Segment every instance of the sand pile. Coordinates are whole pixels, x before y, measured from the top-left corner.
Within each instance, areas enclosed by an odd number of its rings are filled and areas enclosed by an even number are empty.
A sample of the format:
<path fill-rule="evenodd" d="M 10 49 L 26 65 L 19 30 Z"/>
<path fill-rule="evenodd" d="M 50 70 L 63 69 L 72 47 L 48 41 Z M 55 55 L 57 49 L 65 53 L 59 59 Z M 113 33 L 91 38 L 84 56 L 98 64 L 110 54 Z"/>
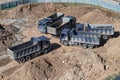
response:
<path fill-rule="evenodd" d="M 6 25 L 0 25 L 0 52 L 3 53 L 4 49 L 5 49 L 13 44 L 16 40 L 15 35 L 14 36 L 15 31 L 11 25 L 7 26 L 9 25 L 4 26 Z"/>
<path fill-rule="evenodd" d="M 5 79 L 8 80 L 6 79 L 12 80 L 43 80 L 47 79 L 46 80 L 50 78 L 53 79 L 56 75 L 61 73 L 61 67 L 62 67 L 60 58 L 55 56 L 50 56 L 52 57 L 47 56 L 46 57 L 40 58 L 36 58 L 36 60 L 31 61 L 28 63 L 27 63 L 22 67 L 16 71 L 8 78 Z"/>
<path fill-rule="evenodd" d="M 65 5 L 62 4 L 58 5 L 57 4 L 53 5 L 53 3 L 47 4 L 49 3 L 44 4 L 40 4 L 36 3 L 37 4 L 32 4 L 20 5 L 17 7 L 13 9 L 7 11 L 6 18 L 21 18 L 34 19 L 34 20 L 39 19 L 42 17 L 43 17 L 51 13 L 57 12 L 58 11 L 62 9 L 65 9 Z M 2 12 L 1 13 L 2 15 Z"/>
<path fill-rule="evenodd" d="M 58 54 L 56 53 L 59 53 L 59 50 L 54 53 L 55 54 L 50 53 L 47 55 L 42 56 L 35 59 L 31 61 L 30 61 L 22 66 L 22 67 L 17 70 L 11 75 L 9 77 L 5 77 L 4 80 L 67 80 L 78 80 L 80 79 L 89 80 L 87 79 L 92 80 L 99 77 L 99 73 L 100 74 L 106 70 L 108 69 L 108 68 L 105 61 L 104 60 L 101 56 L 94 53 L 94 52 L 87 50 L 89 51 L 83 50 L 75 49 L 75 51 L 70 53 Z"/>
<path fill-rule="evenodd" d="M 105 13 L 104 15 L 103 13 L 104 12 L 99 9 L 95 9 L 90 12 L 82 16 L 82 18 L 78 19 L 83 23 L 87 23 L 85 22 L 89 23 L 93 23 L 94 21 L 95 24 L 100 23 L 98 24 L 102 23 L 106 23 L 109 24 L 110 23 L 114 23 L 114 22 L 111 17 L 107 17 Z"/>

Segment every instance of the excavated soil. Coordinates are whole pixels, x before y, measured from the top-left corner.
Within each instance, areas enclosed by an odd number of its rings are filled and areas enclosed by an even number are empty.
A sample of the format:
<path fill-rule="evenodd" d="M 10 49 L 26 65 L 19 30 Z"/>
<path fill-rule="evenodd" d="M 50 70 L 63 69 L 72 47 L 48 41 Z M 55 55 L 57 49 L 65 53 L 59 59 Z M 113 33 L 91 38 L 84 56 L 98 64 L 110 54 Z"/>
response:
<path fill-rule="evenodd" d="M 3 54 L 6 48 L 11 46 L 16 40 L 14 33 L 16 33 L 14 27 L 13 27 L 10 25 L 0 25 L 0 54 Z"/>
<path fill-rule="evenodd" d="M 50 38 L 51 43 L 52 43 L 51 47 L 51 51 L 47 54 L 39 56 L 35 58 L 30 61 L 28 61 L 23 64 L 18 64 L 13 61 L 4 66 L 0 67 L 0 72 L 1 70 L 2 74 L 0 74 L 0 79 L 3 80 L 102 80 L 106 77 L 115 73 L 118 73 L 120 70 L 120 40 L 119 32 L 120 30 L 120 14 L 101 8 L 95 6 L 85 5 L 80 5 L 60 4 L 51 4 L 53 3 L 40 4 L 36 3 L 38 4 L 31 4 L 21 5 L 13 9 L 0 11 L 0 18 L 2 19 L 15 18 L 24 18 L 28 20 L 27 23 L 24 23 L 24 27 L 27 28 L 20 33 L 24 36 L 24 37 L 22 41 L 24 42 L 29 40 L 32 37 L 44 35 Z M 77 18 L 77 22 L 84 23 L 99 23 L 97 24 L 105 23 L 109 23 L 114 25 L 115 31 L 115 35 L 110 38 L 106 43 L 99 47 L 92 50 L 87 49 L 83 49 L 79 46 L 64 46 L 59 43 L 59 39 L 48 34 L 42 34 L 37 28 L 37 21 L 42 18 L 54 13 L 55 12 L 62 12 L 66 14 L 64 15 L 72 15 L 76 17 Z M 11 65 L 10 69 L 9 65 Z"/>

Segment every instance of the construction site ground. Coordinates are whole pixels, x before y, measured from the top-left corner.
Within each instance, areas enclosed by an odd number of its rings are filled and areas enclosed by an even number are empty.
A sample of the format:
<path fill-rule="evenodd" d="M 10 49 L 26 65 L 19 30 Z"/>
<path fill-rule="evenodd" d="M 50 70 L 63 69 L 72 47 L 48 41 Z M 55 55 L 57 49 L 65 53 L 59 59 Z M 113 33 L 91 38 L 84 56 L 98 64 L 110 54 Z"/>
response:
<path fill-rule="evenodd" d="M 0 40 L 0 80 L 102 80 L 106 77 L 115 73 L 118 73 L 120 70 L 120 38 L 119 34 L 120 28 L 120 13 L 118 13 L 94 6 L 82 4 L 62 4 L 44 3 L 46 4 L 38 3 L 33 3 L 35 4 L 30 4 L 20 5 L 14 8 L 7 10 L 1 10 L 0 13 L 0 20 L 1 28 L 0 37 L 2 37 Z M 103 43 L 102 45 L 91 50 L 89 49 L 84 49 L 80 46 L 64 46 L 59 42 L 59 38 L 51 35 L 49 34 L 43 34 L 38 30 L 37 25 L 38 20 L 39 20 L 45 17 L 54 13 L 56 12 L 62 12 L 66 15 L 71 15 L 76 17 L 77 19 L 77 23 L 85 23 L 106 24 L 113 24 L 113 25 L 115 29 L 115 35 L 111 37 L 108 41 Z M 10 59 L 6 52 L 7 47 L 24 42 L 30 40 L 31 36 L 32 37 L 42 36 L 40 35 L 48 36 L 46 37 L 50 38 L 51 44 L 51 51 L 47 54 L 39 56 L 33 59 L 22 64 L 17 63 L 15 60 Z"/>

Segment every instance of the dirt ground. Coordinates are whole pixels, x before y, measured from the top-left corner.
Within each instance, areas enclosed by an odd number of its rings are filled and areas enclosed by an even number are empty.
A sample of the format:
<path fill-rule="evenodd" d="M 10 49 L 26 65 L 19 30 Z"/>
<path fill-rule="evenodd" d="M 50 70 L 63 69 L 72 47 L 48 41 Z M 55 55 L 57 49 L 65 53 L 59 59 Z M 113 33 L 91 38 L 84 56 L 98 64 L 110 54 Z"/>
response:
<path fill-rule="evenodd" d="M 0 25 L 0 54 L 3 54 L 6 48 L 10 46 L 14 43 L 15 40 L 16 42 L 16 39 L 14 35 L 15 31 L 13 27 L 9 25 L 10 26 L 6 25 Z M 5 28 L 6 27 L 8 28 Z"/>
<path fill-rule="evenodd" d="M 49 37 L 52 44 L 51 46 L 51 50 L 48 54 L 40 56 L 37 57 L 31 60 L 26 62 L 23 64 L 19 64 L 12 60 L 8 62 L 6 59 L 4 64 L 0 65 L 0 80 L 102 80 L 106 77 L 115 73 L 118 73 L 120 70 L 120 40 L 119 32 L 120 30 L 120 14 L 101 8 L 95 6 L 85 5 L 79 5 L 59 4 L 51 4 L 53 3 L 45 4 L 40 4 L 36 3 L 38 4 L 33 4 L 21 5 L 15 8 L 8 10 L 4 10 L 0 11 L 0 19 L 16 19 L 22 18 L 27 19 L 27 22 L 25 22 L 22 25 L 25 29 L 20 32 L 20 33 L 23 37 L 22 41 L 24 42 L 30 40 L 31 37 L 39 36 L 43 35 Z M 77 46 L 64 46 L 60 44 L 59 39 L 52 36 L 48 34 L 42 34 L 37 28 L 37 21 L 42 18 L 54 13 L 55 12 L 62 12 L 66 14 L 64 15 L 72 15 L 76 17 L 77 18 L 77 22 L 84 23 L 95 23 L 99 24 L 106 23 L 113 24 L 115 29 L 115 35 L 111 38 L 103 45 L 99 47 L 92 50 L 86 49 L 81 48 L 83 47 Z"/>

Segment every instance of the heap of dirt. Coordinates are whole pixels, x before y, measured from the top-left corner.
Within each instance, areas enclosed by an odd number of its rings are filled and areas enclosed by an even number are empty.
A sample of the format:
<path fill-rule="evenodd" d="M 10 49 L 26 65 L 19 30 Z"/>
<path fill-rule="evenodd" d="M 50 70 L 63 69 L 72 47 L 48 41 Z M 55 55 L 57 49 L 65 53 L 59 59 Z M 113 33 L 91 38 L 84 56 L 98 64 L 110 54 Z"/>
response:
<path fill-rule="evenodd" d="M 66 14 L 67 15 L 72 15 L 78 18 L 78 21 L 82 21 L 82 18 L 86 23 L 86 21 L 90 22 L 92 21 L 98 20 L 102 22 L 102 20 L 107 20 L 109 19 L 104 17 L 111 17 L 118 18 L 120 17 L 118 13 L 110 12 L 112 11 L 107 11 L 103 9 L 99 9 L 95 7 L 88 5 L 89 6 L 83 5 L 76 5 L 60 4 L 58 6 L 57 2 L 56 4 L 52 3 L 44 3 L 46 4 L 38 3 L 34 3 L 36 4 L 31 4 L 19 5 L 18 7 L 8 10 L 0 11 L 0 14 L 3 16 L 0 16 L 1 20 L 3 18 L 27 18 L 28 20 L 31 19 L 37 20 L 41 18 L 46 17 L 46 16 L 55 12 L 62 12 Z M 96 16 L 97 17 L 99 18 L 96 20 Z M 102 12 L 104 12 L 104 16 L 103 14 Z M 109 23 L 112 21 L 108 21 Z M 91 20 L 89 21 L 87 20 Z"/>
<path fill-rule="evenodd" d="M 0 25 L 0 51 L 2 54 L 4 50 L 5 52 L 5 49 L 13 44 L 16 40 L 15 35 L 13 35 L 17 32 L 16 31 L 11 25 Z"/>
<path fill-rule="evenodd" d="M 69 52 L 71 53 L 58 54 L 59 50 L 55 51 L 54 54 L 52 53 L 37 58 L 25 64 L 20 68 L 13 73 L 13 74 L 8 77 L 4 77 L 4 80 L 89 80 L 87 79 L 92 80 L 99 78 L 97 79 L 101 80 L 101 76 L 99 76 L 109 69 L 113 69 L 112 65 L 112 63 L 110 67 L 105 60 L 100 55 L 96 54 L 93 51 L 87 50 L 88 51 L 84 50 L 75 49 L 71 51 Z M 67 49 L 67 47 L 63 47 L 66 49 Z M 64 50 L 62 49 L 61 49 L 62 51 Z"/>
<path fill-rule="evenodd" d="M 21 78 L 22 76 L 22 80 L 45 80 L 46 79 L 47 80 L 48 78 L 52 78 L 51 79 L 55 77 L 57 74 L 61 73 L 61 70 L 58 70 L 58 68 L 61 69 L 62 67 L 61 65 L 60 67 L 61 59 L 60 61 L 59 57 L 51 56 L 50 59 L 48 55 L 47 57 L 39 58 L 36 59 L 36 60 L 29 62 L 31 63 L 26 63 L 23 67 L 14 72 L 15 73 L 11 75 L 9 79 L 12 80 L 21 80 Z M 13 77 L 12 78 L 13 75 L 17 75 Z M 6 79 L 8 79 L 7 77 Z"/>
<path fill-rule="evenodd" d="M 83 23 L 87 23 L 85 22 L 90 23 L 92 23 L 93 22 L 97 24 L 98 23 L 109 23 L 107 22 L 112 23 L 113 21 L 109 18 L 111 17 L 106 17 L 105 13 L 104 15 L 103 12 L 101 10 L 97 9 L 94 10 L 82 16 L 82 18 L 80 18 L 80 21 Z M 99 17 L 98 15 L 99 13 Z"/>
<path fill-rule="evenodd" d="M 1 17 L 2 19 L 4 15 L 4 18 L 21 18 L 34 19 L 34 20 L 38 19 L 42 17 L 44 17 L 49 14 L 55 12 L 59 11 L 59 10 L 67 8 L 66 7 L 66 6 L 62 4 L 56 5 L 58 4 L 54 5 L 53 3 L 47 4 L 49 3 L 44 4 L 36 3 L 37 4 L 32 4 L 20 5 L 17 7 L 6 11 L 5 9 L 5 11 L 1 11 L 0 14 L 6 13 L 2 16 Z"/>
<path fill-rule="evenodd" d="M 24 41 L 28 41 L 31 37 L 44 35 L 50 38 L 51 38 L 51 43 L 59 43 L 59 39 L 57 39 L 49 35 L 43 34 L 41 34 L 37 28 L 37 27 L 36 23 L 32 23 L 30 22 L 31 20 L 35 21 L 51 14 L 55 12 L 62 12 L 66 14 L 67 15 L 72 15 L 76 17 L 77 18 L 77 22 L 81 22 L 86 23 L 86 22 L 95 23 L 100 23 L 98 24 L 105 23 L 110 23 L 114 25 L 115 27 L 115 35 L 107 41 L 104 45 L 92 50 L 85 50 L 79 47 L 66 47 L 60 44 L 61 48 L 52 50 L 49 54 L 41 56 L 30 61 L 29 61 L 22 65 L 22 67 L 17 70 L 9 75 L 10 76 L 6 76 L 2 79 L 9 80 L 58 80 L 101 80 L 107 76 L 120 71 L 119 69 L 120 65 L 120 49 L 120 44 L 119 40 L 120 38 L 119 34 L 120 28 L 120 14 L 118 13 L 112 12 L 104 9 L 91 6 L 87 5 L 78 5 L 58 4 L 52 4 L 54 3 L 46 4 L 41 4 L 35 3 L 37 4 L 31 4 L 21 5 L 13 9 L 2 11 L 0 11 L 0 15 L 6 12 L 6 14 L 4 14 L 4 18 L 26 18 L 29 20 L 27 24 L 31 25 L 36 24 L 33 27 L 25 30 L 21 34 L 25 36 L 23 40 Z M 2 15 L 0 18 L 2 19 L 3 17 Z M 56 47 L 54 44 L 52 47 Z"/>

